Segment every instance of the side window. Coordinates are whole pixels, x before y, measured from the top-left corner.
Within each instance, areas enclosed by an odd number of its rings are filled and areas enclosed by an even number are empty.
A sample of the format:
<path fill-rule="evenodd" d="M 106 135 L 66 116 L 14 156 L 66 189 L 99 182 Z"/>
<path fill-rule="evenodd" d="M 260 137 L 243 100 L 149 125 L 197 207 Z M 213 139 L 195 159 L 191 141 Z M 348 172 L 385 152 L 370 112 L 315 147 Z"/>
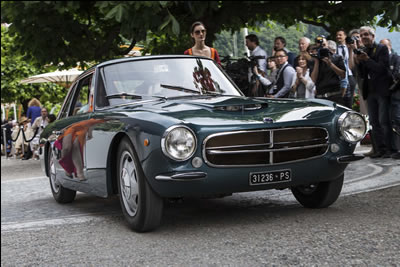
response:
<path fill-rule="evenodd" d="M 91 75 L 79 81 L 78 87 L 74 96 L 74 98 L 71 105 L 69 115 L 72 116 L 89 112 L 89 96 L 92 77 L 92 75 Z"/>
<path fill-rule="evenodd" d="M 101 108 L 102 107 L 108 106 L 110 105 L 108 99 L 106 98 L 106 94 L 101 72 L 100 74 L 99 72 L 96 84 L 96 106 Z"/>
<path fill-rule="evenodd" d="M 77 84 L 76 84 L 69 90 L 71 90 L 67 95 L 67 99 L 66 99 L 61 111 L 60 112 L 59 119 L 66 118 L 69 114 L 69 108 L 74 97 L 74 91 L 76 90 Z"/>

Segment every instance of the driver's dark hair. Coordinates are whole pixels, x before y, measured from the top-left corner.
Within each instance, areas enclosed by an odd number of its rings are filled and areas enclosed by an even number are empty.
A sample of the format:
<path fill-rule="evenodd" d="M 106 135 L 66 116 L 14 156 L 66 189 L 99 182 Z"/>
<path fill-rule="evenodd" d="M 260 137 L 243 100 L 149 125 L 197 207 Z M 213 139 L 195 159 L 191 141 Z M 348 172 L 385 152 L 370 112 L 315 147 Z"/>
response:
<path fill-rule="evenodd" d="M 259 41 L 258 37 L 254 34 L 250 34 L 246 36 L 245 39 L 247 39 L 252 42 L 254 42 L 257 46 L 259 45 Z"/>

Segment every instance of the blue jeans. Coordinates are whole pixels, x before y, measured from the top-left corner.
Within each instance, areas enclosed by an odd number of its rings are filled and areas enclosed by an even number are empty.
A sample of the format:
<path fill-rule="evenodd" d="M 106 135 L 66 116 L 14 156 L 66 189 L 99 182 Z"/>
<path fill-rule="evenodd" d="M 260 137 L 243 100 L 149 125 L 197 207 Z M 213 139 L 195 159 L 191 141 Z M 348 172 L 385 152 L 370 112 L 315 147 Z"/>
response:
<path fill-rule="evenodd" d="M 376 142 L 377 148 L 377 152 L 384 153 L 386 152 L 391 153 L 396 150 L 393 146 L 392 141 L 392 129 L 390 119 L 390 112 L 389 114 L 390 106 L 390 96 L 382 96 L 374 92 L 370 92 L 367 99 L 368 107 L 368 112 L 370 123 L 372 127 L 372 133 Z"/>

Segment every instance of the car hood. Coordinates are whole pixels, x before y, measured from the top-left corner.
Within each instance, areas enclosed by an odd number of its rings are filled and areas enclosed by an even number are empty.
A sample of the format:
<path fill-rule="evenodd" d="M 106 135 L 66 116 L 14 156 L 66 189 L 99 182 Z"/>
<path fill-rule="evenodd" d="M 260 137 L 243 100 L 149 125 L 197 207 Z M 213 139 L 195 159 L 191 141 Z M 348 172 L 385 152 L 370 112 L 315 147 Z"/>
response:
<path fill-rule="evenodd" d="M 201 125 L 226 125 L 242 123 L 273 123 L 315 119 L 330 116 L 336 108 L 336 104 L 332 102 L 324 100 L 316 100 L 309 101 L 293 99 L 281 99 L 253 98 L 234 96 L 193 96 L 195 97 L 175 98 L 132 104 L 131 109 L 136 111 L 140 110 L 158 114 L 174 118 L 183 122 Z M 130 109 L 128 105 L 124 105 L 125 110 Z"/>

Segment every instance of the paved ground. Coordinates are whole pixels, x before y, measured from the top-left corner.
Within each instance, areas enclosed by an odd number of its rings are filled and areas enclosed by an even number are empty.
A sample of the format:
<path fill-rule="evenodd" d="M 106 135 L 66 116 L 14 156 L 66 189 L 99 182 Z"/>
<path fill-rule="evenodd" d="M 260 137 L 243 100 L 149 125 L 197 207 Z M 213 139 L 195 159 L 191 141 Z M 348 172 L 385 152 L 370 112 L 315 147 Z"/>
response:
<path fill-rule="evenodd" d="M 67 205 L 57 204 L 52 197 L 47 178 L 43 177 L 38 161 L 5 160 L 2 156 L 1 165 L 1 266 L 217 266 L 400 266 L 400 161 L 389 159 L 372 160 L 367 159 L 351 164 L 346 170 L 346 180 L 341 197 L 330 208 L 314 210 L 301 207 L 288 190 L 280 191 L 275 190 L 238 194 L 221 199 L 187 199 L 182 202 L 166 204 L 161 227 L 152 233 L 138 234 L 127 228 L 119 206 L 118 198 L 103 199 L 79 193 L 76 201 Z M 366 147 L 359 147 L 357 151 L 367 151 Z"/>

